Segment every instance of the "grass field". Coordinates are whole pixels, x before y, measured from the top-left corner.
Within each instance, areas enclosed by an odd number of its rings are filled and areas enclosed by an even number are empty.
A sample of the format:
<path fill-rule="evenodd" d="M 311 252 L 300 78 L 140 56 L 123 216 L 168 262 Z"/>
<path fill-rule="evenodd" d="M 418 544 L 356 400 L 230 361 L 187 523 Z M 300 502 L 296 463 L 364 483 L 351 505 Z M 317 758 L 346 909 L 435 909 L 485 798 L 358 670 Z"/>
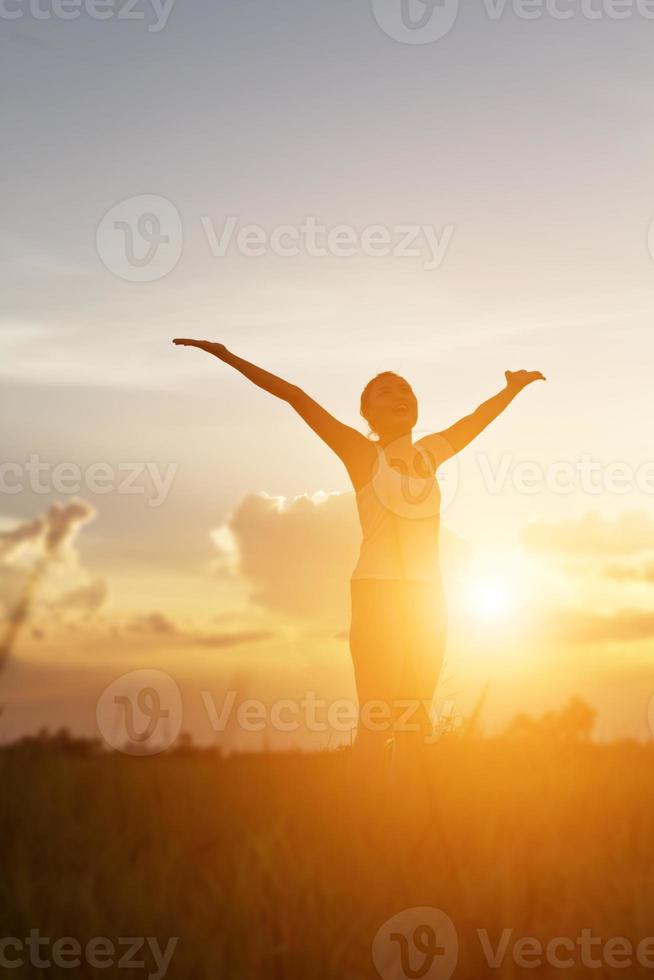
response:
<path fill-rule="evenodd" d="M 342 980 L 377 976 L 370 955 L 379 926 L 403 909 L 430 906 L 448 914 L 459 938 L 455 978 L 654 976 L 654 945 L 649 947 L 649 965 L 636 960 L 636 946 L 654 931 L 654 746 L 628 742 L 600 745 L 581 739 L 510 738 L 484 739 L 447 736 L 430 749 L 427 796 L 418 802 L 412 789 L 373 801 L 347 782 L 348 752 L 235 755 L 189 749 L 143 759 L 46 743 L 4 748 L 0 753 L 2 872 L 0 881 L 3 937 L 27 937 L 33 928 L 48 938 L 75 937 L 82 946 L 94 937 L 157 937 L 162 949 L 170 937 L 179 937 L 166 976 L 185 980 L 286 980 Z M 157 976 L 151 956 L 140 956 L 145 965 L 137 969 L 53 966 L 45 971 L 29 964 L 2 972 L 11 977 Z M 512 943 L 533 936 L 544 944 L 560 936 L 572 941 L 575 952 L 557 951 L 575 962 L 565 967 L 549 964 L 524 966 Z M 490 967 L 483 949 L 498 946 L 504 929 L 512 930 L 501 966 Z M 412 975 L 442 980 L 450 974 L 437 956 L 426 974 L 414 965 Z M 634 946 L 631 967 L 620 963 L 620 943 L 603 944 L 622 936 Z M 585 928 L 603 942 L 584 952 L 579 938 Z M 592 956 L 599 966 L 584 965 L 581 955 Z M 406 974 L 388 969 L 393 980 Z"/>

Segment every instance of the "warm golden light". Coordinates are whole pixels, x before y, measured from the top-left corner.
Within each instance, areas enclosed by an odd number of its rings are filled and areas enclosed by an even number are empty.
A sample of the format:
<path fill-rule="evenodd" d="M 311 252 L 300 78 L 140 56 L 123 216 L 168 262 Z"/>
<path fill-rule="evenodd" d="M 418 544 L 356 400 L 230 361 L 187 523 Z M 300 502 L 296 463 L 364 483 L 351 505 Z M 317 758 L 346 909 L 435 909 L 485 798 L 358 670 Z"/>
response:
<path fill-rule="evenodd" d="M 510 616 L 516 606 L 516 594 L 507 580 L 499 576 L 493 576 L 489 575 L 476 577 L 470 582 L 466 591 L 466 604 L 474 616 L 488 620 L 503 620 Z"/>

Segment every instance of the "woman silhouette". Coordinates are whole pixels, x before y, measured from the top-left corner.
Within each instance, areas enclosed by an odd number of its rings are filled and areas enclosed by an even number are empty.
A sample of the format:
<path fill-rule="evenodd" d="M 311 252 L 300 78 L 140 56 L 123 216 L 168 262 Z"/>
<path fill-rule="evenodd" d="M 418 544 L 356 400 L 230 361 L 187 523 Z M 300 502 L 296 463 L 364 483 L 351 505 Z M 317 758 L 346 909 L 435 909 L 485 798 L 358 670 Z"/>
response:
<path fill-rule="evenodd" d="M 369 381 L 361 394 L 360 411 L 376 441 L 337 420 L 302 389 L 231 353 L 222 343 L 178 338 L 173 343 L 202 349 L 236 369 L 256 385 L 288 403 L 344 463 L 354 488 L 363 537 L 359 557 L 351 578 L 351 621 L 349 639 L 359 703 L 359 719 L 354 755 L 358 771 L 376 771 L 390 743 L 402 758 L 415 756 L 432 731 L 430 709 L 442 663 L 446 631 L 446 611 L 438 561 L 439 508 L 440 495 L 435 474 L 439 465 L 460 451 L 498 416 L 525 386 L 545 376 L 536 371 L 505 372 L 506 386 L 467 416 L 441 432 L 432 433 L 413 443 L 412 434 L 418 415 L 417 400 L 407 380 L 391 371 L 382 372 Z"/>

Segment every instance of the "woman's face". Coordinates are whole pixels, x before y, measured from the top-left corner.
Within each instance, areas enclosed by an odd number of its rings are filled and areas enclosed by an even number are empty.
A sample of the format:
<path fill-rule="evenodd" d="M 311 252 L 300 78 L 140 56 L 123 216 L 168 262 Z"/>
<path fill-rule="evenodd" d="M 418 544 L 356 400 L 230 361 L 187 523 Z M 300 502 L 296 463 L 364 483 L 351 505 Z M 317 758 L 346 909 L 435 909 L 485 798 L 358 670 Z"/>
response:
<path fill-rule="evenodd" d="M 410 432 L 417 422 L 417 400 L 409 384 L 402 377 L 388 376 L 377 379 L 370 390 L 367 409 L 367 416 L 371 426 L 381 437 L 385 434 L 396 435 Z"/>

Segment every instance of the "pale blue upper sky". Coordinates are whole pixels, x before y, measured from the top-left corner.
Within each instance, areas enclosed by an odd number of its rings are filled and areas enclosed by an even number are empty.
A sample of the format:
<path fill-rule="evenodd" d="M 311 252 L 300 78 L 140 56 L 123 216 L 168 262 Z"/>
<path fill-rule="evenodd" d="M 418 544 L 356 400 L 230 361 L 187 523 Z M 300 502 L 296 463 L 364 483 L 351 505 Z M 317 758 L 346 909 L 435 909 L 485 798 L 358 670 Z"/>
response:
<path fill-rule="evenodd" d="M 489 454 L 511 451 L 522 459 L 569 459 L 587 451 L 604 460 L 647 458 L 651 396 L 651 319 L 654 273 L 646 238 L 654 212 L 652 62 L 653 21 L 641 16 L 522 20 L 510 9 L 494 21 L 482 3 L 465 3 L 451 32 L 433 44 L 405 45 L 384 34 L 367 2 L 176 2 L 162 31 L 147 31 L 156 16 L 143 0 L 144 20 L 38 20 L 30 14 L 2 24 L 4 174 L 0 255 L 3 269 L 2 358 L 6 458 L 21 460 L 31 451 L 56 461 L 159 459 L 180 464 L 174 492 L 155 518 L 135 499 L 104 498 L 95 534 L 109 546 L 159 554 L 164 536 L 172 551 L 194 541 L 250 488 L 286 494 L 347 487 L 345 471 L 299 420 L 223 366 L 169 346 L 172 335 L 208 335 L 306 388 L 336 414 L 366 431 L 358 415 L 358 392 L 373 372 L 388 367 L 405 372 L 420 397 L 425 428 L 446 425 L 501 387 L 504 368 L 543 369 L 550 387 L 532 391 L 482 438 Z M 454 229 L 444 262 L 431 272 L 413 258 L 212 255 L 200 219 L 209 217 L 219 230 L 227 215 L 271 229 L 280 224 L 301 225 L 309 214 L 330 226 L 427 224 Z M 173 203 L 183 219 L 184 245 L 179 263 L 163 280 L 129 283 L 109 272 L 99 259 L 94 240 L 100 219 L 115 203 L 139 194 L 159 194 Z M 452 511 L 460 532 L 505 534 L 528 517 L 614 505 L 616 501 L 541 497 L 494 499 L 484 511 L 477 466 L 466 460 L 468 492 Z M 2 500 L 3 515 L 28 515 L 42 503 L 25 494 Z"/>

